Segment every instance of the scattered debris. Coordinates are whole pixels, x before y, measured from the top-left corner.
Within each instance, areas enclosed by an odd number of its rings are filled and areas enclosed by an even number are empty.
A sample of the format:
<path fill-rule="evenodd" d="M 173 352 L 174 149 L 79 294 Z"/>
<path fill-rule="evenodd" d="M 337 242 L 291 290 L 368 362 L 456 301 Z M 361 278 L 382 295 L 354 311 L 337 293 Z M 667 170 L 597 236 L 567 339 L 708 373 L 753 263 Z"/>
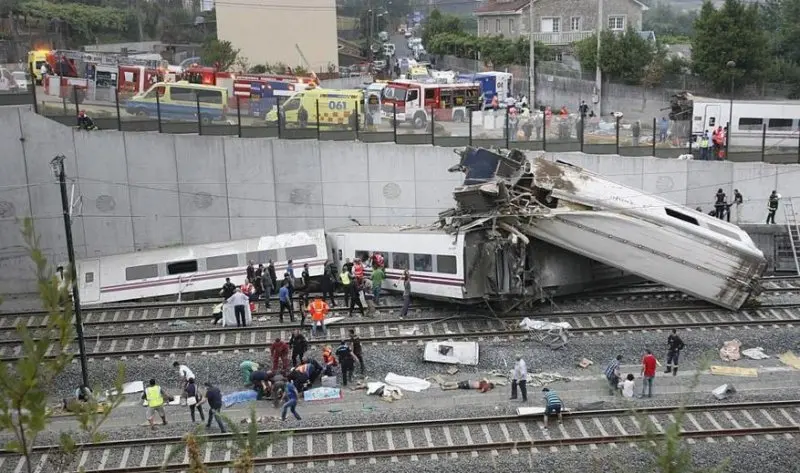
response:
<path fill-rule="evenodd" d="M 261 322 L 264 322 L 269 320 L 269 317 L 265 316 L 261 316 L 263 317 L 259 317 L 257 320 Z"/>
<path fill-rule="evenodd" d="M 395 386 L 391 386 L 381 382 L 371 382 L 367 384 L 367 394 L 372 395 L 381 396 L 384 401 L 391 402 L 395 400 L 399 400 L 403 398 L 403 394 L 401 389 Z"/>
<path fill-rule="evenodd" d="M 323 387 L 327 387 L 334 388 L 338 386 L 337 380 L 336 376 L 324 376 L 324 374 L 321 378 L 321 386 Z"/>
<path fill-rule="evenodd" d="M 751 359 L 758 360 L 767 359 L 771 357 L 764 353 L 762 347 L 756 347 L 741 351 L 742 355 Z"/>
<path fill-rule="evenodd" d="M 260 416 L 256 418 L 256 424 L 266 424 L 270 422 L 270 421 L 274 421 L 279 420 L 279 416 Z M 248 417 L 246 418 L 242 418 L 240 421 L 241 424 L 248 424 L 252 423 L 252 419 Z"/>
<path fill-rule="evenodd" d="M 800 369 L 800 358 L 796 356 L 793 352 L 790 351 L 785 353 L 778 356 L 778 359 L 783 363 L 787 365 L 796 369 Z"/>
<path fill-rule="evenodd" d="M 678 156 L 677 160 L 693 160 L 694 158 L 695 157 L 691 154 L 682 154 Z"/>
<path fill-rule="evenodd" d="M 736 393 L 736 390 L 733 385 L 728 384 L 724 384 L 712 390 L 712 393 L 716 399 L 721 400 L 727 399 L 731 395 Z"/>
<path fill-rule="evenodd" d="M 477 342 L 455 342 L 451 341 L 445 342 L 438 342 L 432 341 L 426 343 L 424 354 L 424 361 L 449 364 L 457 364 L 474 366 L 478 364 L 479 356 L 479 346 Z"/>
<path fill-rule="evenodd" d="M 459 368 L 453 367 L 451 367 L 446 370 L 446 372 L 450 375 L 454 375 L 460 371 Z"/>
<path fill-rule="evenodd" d="M 429 388 L 431 383 L 423 379 L 398 375 L 390 372 L 386 376 L 384 380 L 386 384 L 392 386 L 400 388 L 404 390 L 415 392 L 420 392 Z"/>
<path fill-rule="evenodd" d="M 586 358 L 582 358 L 578 363 L 578 366 L 585 369 L 594 364 L 594 362 Z"/>
<path fill-rule="evenodd" d="M 168 326 L 177 327 L 185 327 L 189 325 L 189 323 L 183 320 L 173 320 L 168 323 Z"/>
<path fill-rule="evenodd" d="M 303 397 L 305 401 L 313 401 L 337 399 L 341 399 L 343 396 L 341 389 L 337 388 L 327 387 L 319 387 L 306 390 L 303 393 Z"/>
<path fill-rule="evenodd" d="M 567 322 L 553 322 L 531 319 L 527 317 L 520 322 L 519 326 L 530 331 L 531 338 L 545 345 L 554 350 L 561 348 L 567 344 L 569 332 L 571 325 Z"/>
<path fill-rule="evenodd" d="M 556 373 L 541 372 L 543 373 L 528 373 L 528 385 L 545 386 L 549 385 L 556 382 L 569 382 L 572 380 L 569 378 Z"/>
<path fill-rule="evenodd" d="M 737 339 L 732 340 L 724 342 L 723 346 L 720 350 L 720 356 L 723 361 L 738 361 L 741 357 L 740 352 L 741 342 Z"/>
<path fill-rule="evenodd" d="M 757 369 L 753 368 L 744 368 L 729 366 L 719 366 L 715 365 L 710 367 L 710 371 L 712 375 L 726 376 L 749 377 L 758 377 L 758 373 Z"/>
<path fill-rule="evenodd" d="M 399 331 L 399 335 L 404 336 L 412 336 L 417 335 L 421 333 L 419 327 L 415 325 L 411 328 L 406 329 L 402 329 Z"/>

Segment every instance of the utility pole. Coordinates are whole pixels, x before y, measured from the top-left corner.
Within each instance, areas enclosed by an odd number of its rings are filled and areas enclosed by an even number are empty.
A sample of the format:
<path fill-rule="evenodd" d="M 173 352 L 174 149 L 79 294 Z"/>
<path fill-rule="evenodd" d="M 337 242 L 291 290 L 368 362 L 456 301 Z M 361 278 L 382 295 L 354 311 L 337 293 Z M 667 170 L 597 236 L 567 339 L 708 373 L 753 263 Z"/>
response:
<path fill-rule="evenodd" d="M 601 50 L 601 37 L 603 29 L 603 0 L 598 0 L 597 32 L 597 46 L 596 69 L 595 87 L 596 91 L 596 106 L 598 110 L 598 115 L 602 117 L 602 74 L 600 66 Z"/>
<path fill-rule="evenodd" d="M 535 89 L 535 55 L 534 26 L 534 19 L 533 8 L 534 4 L 533 0 L 530 0 L 529 7 L 529 84 L 529 93 L 528 104 L 529 110 L 533 111 L 536 102 Z"/>
<path fill-rule="evenodd" d="M 89 387 L 84 335 L 83 330 L 80 299 L 79 294 L 79 287 L 75 257 L 73 237 L 71 227 L 71 204 L 68 199 L 65 170 L 65 155 L 59 155 L 51 160 L 50 164 L 55 176 L 59 180 L 64 221 L 69 264 L 68 272 L 71 286 L 76 329 L 78 340 L 83 386 Z"/>

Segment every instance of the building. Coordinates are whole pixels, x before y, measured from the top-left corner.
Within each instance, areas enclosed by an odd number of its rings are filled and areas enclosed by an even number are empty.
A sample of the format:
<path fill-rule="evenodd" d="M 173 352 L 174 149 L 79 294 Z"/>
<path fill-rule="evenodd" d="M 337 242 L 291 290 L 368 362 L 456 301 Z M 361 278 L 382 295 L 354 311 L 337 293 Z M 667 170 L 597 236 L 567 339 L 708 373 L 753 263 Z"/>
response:
<path fill-rule="evenodd" d="M 603 27 L 615 31 L 624 31 L 630 25 L 637 31 L 641 30 L 643 12 L 649 8 L 638 0 L 534 0 L 533 4 L 534 12 L 533 36 L 535 41 L 554 46 L 565 46 L 593 35 L 597 28 L 598 2 L 602 1 L 603 19 Z M 478 36 L 502 35 L 508 37 L 528 36 L 529 12 L 530 0 L 489 0 L 475 10 L 478 21 Z"/>
<path fill-rule="evenodd" d="M 238 0 L 234 2 L 221 2 L 216 4 L 217 36 L 219 40 L 230 41 L 234 47 L 240 50 L 240 56 L 246 58 L 251 65 L 283 63 L 290 67 L 303 66 L 317 72 L 327 71 L 330 65 L 338 67 L 337 22 L 335 0 L 306 0 L 297 4 L 283 0 Z"/>

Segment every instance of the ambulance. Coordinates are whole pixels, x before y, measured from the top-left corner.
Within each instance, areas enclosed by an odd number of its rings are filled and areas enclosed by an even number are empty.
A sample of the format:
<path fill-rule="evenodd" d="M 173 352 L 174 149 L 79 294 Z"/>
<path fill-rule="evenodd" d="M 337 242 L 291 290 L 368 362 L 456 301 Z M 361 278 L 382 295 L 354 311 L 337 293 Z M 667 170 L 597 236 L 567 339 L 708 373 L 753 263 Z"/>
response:
<path fill-rule="evenodd" d="M 282 103 L 277 109 L 273 109 L 266 114 L 266 123 L 277 126 L 280 112 L 282 126 L 288 128 L 298 128 L 302 126 L 300 110 L 304 109 L 307 114 L 307 127 L 330 130 L 345 129 L 354 129 L 356 125 L 356 115 L 363 116 L 363 109 L 364 91 L 356 89 L 340 89 L 342 90 L 314 88 L 298 92 Z"/>

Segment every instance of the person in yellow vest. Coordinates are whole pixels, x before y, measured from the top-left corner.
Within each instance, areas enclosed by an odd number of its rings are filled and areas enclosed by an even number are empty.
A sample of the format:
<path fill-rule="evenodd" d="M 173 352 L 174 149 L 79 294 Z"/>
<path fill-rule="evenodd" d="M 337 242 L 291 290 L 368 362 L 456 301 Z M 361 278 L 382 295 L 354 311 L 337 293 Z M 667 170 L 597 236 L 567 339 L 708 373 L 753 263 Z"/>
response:
<path fill-rule="evenodd" d="M 709 160 L 709 149 L 710 141 L 706 130 L 701 137 L 699 142 L 700 152 L 700 160 Z"/>
<path fill-rule="evenodd" d="M 166 400 L 172 400 L 161 387 L 157 385 L 155 379 L 150 379 L 149 386 L 145 388 L 142 399 L 147 401 L 147 418 L 152 430 L 155 430 L 154 417 L 156 412 L 159 414 L 162 420 L 162 425 L 167 425 L 166 415 L 163 407 Z"/>
<path fill-rule="evenodd" d="M 341 268 L 340 277 L 343 289 L 344 295 L 344 306 L 349 308 L 350 302 L 350 293 L 351 289 L 350 286 L 351 282 L 350 273 L 348 268 L 346 265 Z"/>

